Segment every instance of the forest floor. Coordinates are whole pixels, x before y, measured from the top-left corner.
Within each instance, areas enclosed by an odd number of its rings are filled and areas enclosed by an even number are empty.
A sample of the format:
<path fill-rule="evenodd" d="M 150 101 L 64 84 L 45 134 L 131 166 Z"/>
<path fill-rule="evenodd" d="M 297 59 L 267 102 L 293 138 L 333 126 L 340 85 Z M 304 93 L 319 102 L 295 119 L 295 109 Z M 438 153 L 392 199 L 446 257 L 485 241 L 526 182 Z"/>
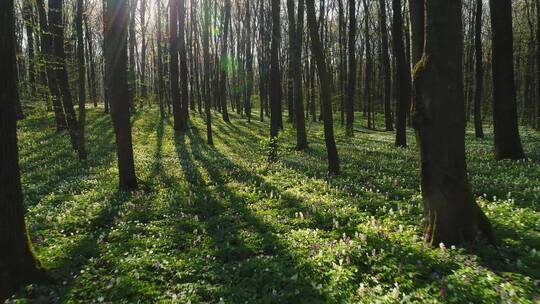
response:
<path fill-rule="evenodd" d="M 11 302 L 120 303 L 388 303 L 404 302 L 503 303 L 540 303 L 540 133 L 523 128 L 522 138 L 529 160 L 494 162 L 492 155 L 492 136 L 477 141 L 470 129 L 467 134 L 467 151 L 470 182 L 480 204 L 492 222 L 502 246 L 497 248 L 482 245 L 466 248 L 425 248 L 422 239 L 422 201 L 419 189 L 418 152 L 411 130 L 408 149 L 394 149 L 392 132 L 370 131 L 357 125 L 355 137 L 348 140 L 341 128 L 335 129 L 343 173 L 337 177 L 328 177 L 321 123 L 308 123 L 310 149 L 305 152 L 294 152 L 294 130 L 288 124 L 280 139 L 279 162 L 269 165 L 266 160 L 268 121 L 258 122 L 256 114 L 251 124 L 232 113 L 232 124 L 226 124 L 215 112 L 213 122 L 215 147 L 206 146 L 204 121 L 193 112 L 189 132 L 175 135 L 169 117 L 161 122 L 156 107 L 136 113 L 133 117 L 134 152 L 140 190 L 130 194 L 117 192 L 117 172 L 113 130 L 109 116 L 96 109 L 89 109 L 87 133 L 88 162 L 79 163 L 66 134 L 55 133 L 52 114 L 32 114 L 19 125 L 19 140 L 23 185 L 28 210 L 27 221 L 37 255 L 57 279 L 54 283 L 29 285 L 13 297 Z"/>

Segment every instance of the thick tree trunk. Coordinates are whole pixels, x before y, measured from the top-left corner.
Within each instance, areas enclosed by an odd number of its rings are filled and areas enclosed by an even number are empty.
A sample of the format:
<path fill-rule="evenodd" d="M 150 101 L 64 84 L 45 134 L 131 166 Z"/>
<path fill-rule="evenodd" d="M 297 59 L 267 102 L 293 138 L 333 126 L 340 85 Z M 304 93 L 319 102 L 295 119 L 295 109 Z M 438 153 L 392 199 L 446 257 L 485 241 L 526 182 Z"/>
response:
<path fill-rule="evenodd" d="M 536 128 L 540 130 L 540 0 L 535 0 L 536 8 L 536 73 L 537 97 L 536 95 L 537 103 L 536 124 Z"/>
<path fill-rule="evenodd" d="M 493 116 L 495 144 L 495 157 L 497 160 L 508 159 L 521 159 L 525 157 L 520 138 L 517 117 L 516 91 L 515 87 L 513 53 L 512 11 L 511 0 L 490 0 L 493 54 L 492 58 L 493 80 Z"/>
<path fill-rule="evenodd" d="M 431 0 L 426 2 L 426 32 L 424 57 L 415 65 L 414 80 L 415 95 L 413 120 L 420 149 L 422 182 L 422 193 L 425 204 L 425 235 L 429 244 L 436 246 L 440 244 L 451 245 L 475 241 L 481 237 L 491 243 L 496 242 L 489 221 L 474 200 L 467 178 L 465 155 L 465 105 L 463 91 L 463 75 L 462 71 L 463 39 L 461 24 L 461 1 Z"/>
<path fill-rule="evenodd" d="M 407 145 L 406 131 L 407 123 L 407 115 L 411 98 L 411 78 L 410 67 L 407 63 L 404 46 L 403 37 L 403 23 L 401 9 L 401 0 L 392 0 L 393 16 L 393 21 L 392 28 L 394 52 L 396 59 L 396 79 L 397 101 L 396 126 L 396 138 L 395 145 L 398 147 L 406 147 Z"/>
<path fill-rule="evenodd" d="M 354 109 L 356 89 L 356 21 L 356 17 L 355 0 L 349 0 L 349 31 L 348 42 L 349 68 L 348 66 L 349 76 L 347 89 L 346 110 L 346 135 L 353 136 L 354 132 L 353 126 L 354 120 Z"/>
<path fill-rule="evenodd" d="M 379 0 L 379 9 L 380 13 L 379 15 L 380 19 L 379 21 L 381 32 L 381 42 L 382 62 L 383 84 L 383 100 L 385 119 L 385 127 L 386 131 L 393 131 L 392 111 L 391 106 L 391 74 L 389 53 L 388 38 L 387 22 L 386 11 L 386 0 Z"/>
<path fill-rule="evenodd" d="M 130 117 L 129 91 L 127 75 L 128 62 L 127 53 L 127 38 L 129 14 L 127 0 L 107 0 L 107 5 L 105 48 L 105 54 L 107 66 L 107 87 L 111 102 L 111 112 L 116 140 L 119 175 L 119 189 L 125 191 L 133 190 L 138 188 L 137 180 L 135 172 Z"/>
<path fill-rule="evenodd" d="M 475 36 L 474 40 L 475 46 L 475 83 L 476 81 L 474 100 L 474 116 L 475 134 L 477 138 L 483 138 L 484 136 L 483 128 L 482 123 L 482 111 L 481 107 L 482 101 L 483 79 L 484 68 L 483 67 L 482 40 L 481 34 L 482 26 L 482 12 L 483 14 L 482 5 L 483 0 L 476 0 L 475 25 Z"/>
<path fill-rule="evenodd" d="M 322 46 L 319 35 L 319 31 L 315 11 L 314 0 L 306 0 L 307 17 L 307 21 L 310 33 L 312 53 L 317 65 L 317 70 L 319 75 L 321 92 L 319 93 L 322 100 L 322 112 L 324 123 L 324 132 L 328 158 L 328 171 L 330 175 L 335 175 L 339 174 L 340 170 L 338 153 L 334 137 L 332 109 L 331 101 L 330 82 Z"/>
<path fill-rule="evenodd" d="M 16 69 L 14 64 L 7 64 L 0 75 L 0 143 L 0 203 L 0 249 L 0 298 L 0 302 L 6 300 L 20 285 L 38 280 L 44 277 L 40 264 L 35 258 L 26 227 L 24 216 L 23 195 L 21 187 L 17 141 L 15 105 L 17 101 Z M 12 63 L 16 62 L 15 48 L 14 11 L 13 0 L 1 0 L 0 5 L 0 57 L 7 62 Z"/>

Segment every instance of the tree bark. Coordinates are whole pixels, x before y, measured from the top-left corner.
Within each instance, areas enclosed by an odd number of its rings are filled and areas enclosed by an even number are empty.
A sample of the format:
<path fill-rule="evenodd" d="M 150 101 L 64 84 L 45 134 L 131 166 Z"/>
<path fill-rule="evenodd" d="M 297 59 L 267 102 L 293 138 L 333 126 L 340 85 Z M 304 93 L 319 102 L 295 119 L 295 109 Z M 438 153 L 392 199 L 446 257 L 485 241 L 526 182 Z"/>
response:
<path fill-rule="evenodd" d="M 43 278 L 44 274 L 40 264 L 34 255 L 26 227 L 24 215 L 23 196 L 21 185 L 17 139 L 15 106 L 17 97 L 16 69 L 14 64 L 7 64 L 0 75 L 0 143 L 0 203 L 0 249 L 0 298 L 0 302 L 6 300 L 22 284 L 33 282 Z M 3 60 L 10 63 L 16 62 L 15 45 L 15 32 L 14 5 L 13 0 L 1 0 L 0 5 L 0 55 Z"/>
<path fill-rule="evenodd" d="M 129 14 L 127 0 L 107 0 L 107 9 L 105 37 L 105 54 L 107 66 L 107 86 L 111 104 L 111 112 L 116 141 L 119 175 L 119 186 L 120 190 L 125 191 L 133 190 L 138 188 L 137 178 L 135 173 L 130 116 L 129 91 L 127 75 L 128 64 L 127 51 L 127 38 Z"/>
<path fill-rule="evenodd" d="M 54 57 L 52 36 L 50 32 L 50 28 L 48 23 L 45 9 L 44 0 L 37 0 L 37 5 L 38 7 L 41 32 L 41 50 L 46 61 L 45 67 L 47 76 L 47 83 L 52 97 L 53 109 L 55 116 L 56 128 L 57 132 L 67 129 L 66 119 L 62 105 L 53 63 Z"/>
<path fill-rule="evenodd" d="M 494 150 L 496 160 L 509 159 L 522 159 L 525 157 L 520 138 L 517 117 L 517 111 L 515 81 L 514 74 L 513 49 L 512 14 L 511 0 L 490 0 L 493 54 L 492 56 L 493 96 L 493 116 L 495 144 Z"/>
<path fill-rule="evenodd" d="M 414 107 L 413 124 L 415 128 L 420 149 L 422 189 L 425 219 L 424 234 L 428 243 L 435 246 L 441 244 L 452 245 L 475 241 L 481 238 L 493 244 L 495 240 L 489 221 L 474 200 L 467 178 L 465 155 L 465 104 L 463 90 L 463 68 L 462 64 L 463 44 L 461 1 L 431 0 L 425 1 L 426 15 L 425 49 L 423 58 L 416 64 L 414 74 Z"/>
<path fill-rule="evenodd" d="M 178 0 L 170 0 L 170 24 L 169 22 L 170 29 L 170 65 L 169 69 L 170 75 L 170 85 L 172 106 L 174 121 L 174 131 L 182 131 L 186 130 L 186 126 L 182 110 L 181 96 L 179 88 L 179 73 L 178 50 Z"/>
<path fill-rule="evenodd" d="M 403 23 L 401 9 L 401 0 L 392 0 L 393 16 L 393 21 L 392 28 L 394 52 L 396 59 L 396 79 L 397 101 L 396 126 L 396 138 L 395 145 L 398 147 L 406 147 L 407 145 L 406 131 L 407 121 L 407 115 L 411 98 L 411 76 L 410 67 L 407 63 L 404 47 L 403 36 Z"/>
<path fill-rule="evenodd" d="M 383 84 L 383 99 L 385 119 L 385 127 L 386 131 L 393 131 L 392 111 L 391 106 L 391 74 L 389 53 L 388 38 L 387 22 L 386 11 L 386 0 L 379 0 L 379 15 L 380 19 L 379 21 L 381 32 L 381 42 L 382 62 Z"/>
<path fill-rule="evenodd" d="M 185 38 L 185 19 L 186 11 L 185 0 L 179 0 L 179 43 L 180 71 L 181 105 L 183 119 L 187 129 L 187 122 L 189 118 L 189 95 L 188 91 L 189 79 L 189 73 L 187 63 L 187 54 Z"/>
<path fill-rule="evenodd" d="M 331 101 L 330 82 L 322 46 L 319 35 L 319 31 L 315 11 L 314 0 L 306 0 L 307 19 L 311 40 L 311 45 L 313 56 L 316 62 L 320 81 L 320 86 L 321 90 L 320 94 L 322 101 L 322 110 L 324 125 L 324 132 L 328 158 L 328 171 L 330 175 L 335 175 L 339 174 L 340 170 L 338 153 L 334 137 L 332 109 Z"/>
<path fill-rule="evenodd" d="M 356 21 L 356 17 L 355 0 L 349 0 L 349 26 L 348 47 L 349 65 L 348 69 L 349 75 L 347 90 L 346 109 L 346 135 L 350 136 L 354 136 L 354 130 L 353 126 L 354 120 L 354 109 L 356 89 Z"/>
<path fill-rule="evenodd" d="M 482 101 L 483 79 L 484 68 L 483 67 L 482 39 L 481 35 L 482 25 L 482 15 L 483 11 L 482 6 L 482 0 L 476 0 L 475 25 L 475 36 L 474 40 L 475 46 L 475 83 L 476 81 L 474 100 L 474 116 L 475 134 L 477 138 L 483 138 L 484 136 L 483 128 L 482 123 L 482 110 L 481 105 Z"/>
<path fill-rule="evenodd" d="M 60 92 L 62 96 L 63 105 L 66 116 L 67 125 L 73 148 L 81 154 L 81 150 L 85 148 L 80 142 L 80 138 L 78 135 L 78 125 L 75 111 L 74 111 L 72 94 L 69 86 L 66 62 L 66 56 L 64 46 L 64 35 L 63 14 L 63 0 L 49 0 L 49 18 L 51 31 L 53 35 L 53 46 L 55 58 L 55 62 L 56 78 L 58 79 Z"/>
<path fill-rule="evenodd" d="M 220 102 L 222 109 L 222 117 L 225 122 L 230 122 L 228 111 L 227 102 L 227 88 L 226 90 L 227 82 L 228 63 L 222 63 L 227 60 L 228 40 L 230 23 L 231 15 L 231 0 L 225 0 L 224 15 L 223 35 L 223 39 L 221 47 L 221 60 L 222 62 L 220 70 L 221 71 L 220 84 Z"/>
<path fill-rule="evenodd" d="M 83 161 L 87 159 L 87 153 L 85 147 L 85 131 L 86 113 L 85 109 L 86 101 L 86 95 L 85 78 L 86 70 L 84 54 L 83 24 L 83 11 L 84 5 L 83 0 L 77 0 L 76 23 L 77 45 L 78 73 L 78 110 L 79 114 L 78 129 L 78 141 L 79 145 L 78 150 L 78 154 L 79 160 Z"/>
<path fill-rule="evenodd" d="M 280 128 L 281 110 L 280 104 L 282 100 L 281 81 L 279 62 L 279 51 L 281 38 L 280 17 L 280 0 L 272 0 L 272 26 L 271 49 L 270 76 L 270 118 L 271 122 L 270 129 L 270 137 L 271 141 L 276 140 Z M 270 155 L 271 160 L 278 156 L 276 155 Z"/>
<path fill-rule="evenodd" d="M 203 0 L 203 8 L 204 12 L 203 21 L 203 49 L 204 71 L 204 92 L 205 90 L 204 98 L 206 122 L 207 136 L 207 144 L 213 146 L 213 140 L 211 118 L 211 102 L 210 79 L 210 65 L 209 42 L 210 39 L 209 34 L 209 29 L 211 21 L 209 12 L 210 8 L 208 2 L 210 0 Z"/>

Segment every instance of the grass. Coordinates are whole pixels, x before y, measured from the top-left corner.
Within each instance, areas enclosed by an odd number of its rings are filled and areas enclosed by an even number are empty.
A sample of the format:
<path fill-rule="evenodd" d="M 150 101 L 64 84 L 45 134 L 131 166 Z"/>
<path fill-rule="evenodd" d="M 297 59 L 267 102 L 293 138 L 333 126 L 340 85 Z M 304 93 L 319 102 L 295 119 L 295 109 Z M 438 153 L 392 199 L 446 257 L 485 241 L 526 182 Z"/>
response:
<path fill-rule="evenodd" d="M 502 245 L 498 248 L 481 245 L 471 248 L 426 248 L 421 240 L 422 202 L 419 190 L 418 152 L 410 133 L 408 150 L 393 148 L 393 133 L 369 131 L 358 126 L 354 139 L 345 138 L 341 127 L 336 129 L 343 174 L 337 177 L 327 177 L 322 124 L 308 123 L 310 149 L 305 152 L 294 152 L 294 130 L 288 125 L 279 139 L 279 161 L 273 165 L 266 162 L 268 122 L 247 122 L 234 114 L 231 125 L 224 123 L 216 113 L 213 121 L 215 147 L 206 146 L 204 121 L 193 112 L 189 132 L 175 135 L 169 118 L 160 122 L 157 109 L 139 111 L 132 117 L 136 168 L 142 190 L 131 193 L 119 193 L 114 142 L 110 118 L 100 110 L 89 109 L 87 135 L 89 160 L 81 165 L 70 147 L 68 135 L 54 133 L 52 114 L 35 113 L 21 123 L 19 130 L 20 156 L 29 230 L 38 256 L 57 278 L 53 284 L 28 286 L 13 297 L 9 302 L 118 303 L 392 303 L 400 302 L 453 303 L 540 303 L 540 133 L 523 128 L 522 137 L 529 160 L 494 162 L 491 151 L 492 137 L 477 141 L 470 130 L 467 134 L 467 152 L 471 184 L 479 202 L 491 220 Z"/>

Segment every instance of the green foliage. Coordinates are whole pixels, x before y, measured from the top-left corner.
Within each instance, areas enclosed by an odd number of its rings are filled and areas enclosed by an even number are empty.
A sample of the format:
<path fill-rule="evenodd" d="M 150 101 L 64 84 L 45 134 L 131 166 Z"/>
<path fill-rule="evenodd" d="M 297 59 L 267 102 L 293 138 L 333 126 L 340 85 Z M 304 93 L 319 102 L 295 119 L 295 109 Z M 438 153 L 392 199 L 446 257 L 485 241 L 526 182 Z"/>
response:
<path fill-rule="evenodd" d="M 55 284 L 30 286 L 18 293 L 12 301 L 23 303 L 31 301 L 75 303 L 391 303 L 439 303 L 533 303 L 538 302 L 540 282 L 540 215 L 539 211 L 540 181 L 540 133 L 524 129 L 522 136 L 529 160 L 494 162 L 491 150 L 492 137 L 478 142 L 472 133 L 467 133 L 467 150 L 471 183 L 479 202 L 492 222 L 502 245 L 497 249 L 480 244 L 472 248 L 425 248 L 421 236 L 422 202 L 419 189 L 418 152 L 411 134 L 409 149 L 394 149 L 393 133 L 362 130 L 353 138 L 346 138 L 341 130 L 336 131 L 342 163 L 342 175 L 333 178 L 326 175 L 326 155 L 321 123 L 308 125 L 310 148 L 307 152 L 294 152 L 295 134 L 288 125 L 280 138 L 279 161 L 269 164 L 260 142 L 267 142 L 269 123 L 247 122 L 232 114 L 232 124 L 223 123 L 217 114 L 214 118 L 215 148 L 205 145 L 204 120 L 193 113 L 189 132 L 175 135 L 169 118 L 160 123 L 157 109 L 139 111 L 132 117 L 136 167 L 143 189 L 130 194 L 117 193 L 117 173 L 113 134 L 109 116 L 99 110 L 89 109 L 87 135 L 89 160 L 82 165 L 71 150 L 67 134 L 55 134 L 52 115 L 34 114 L 20 124 L 19 132 L 23 183 L 28 211 L 27 218 L 32 241 L 40 259 L 59 279 Z"/>

